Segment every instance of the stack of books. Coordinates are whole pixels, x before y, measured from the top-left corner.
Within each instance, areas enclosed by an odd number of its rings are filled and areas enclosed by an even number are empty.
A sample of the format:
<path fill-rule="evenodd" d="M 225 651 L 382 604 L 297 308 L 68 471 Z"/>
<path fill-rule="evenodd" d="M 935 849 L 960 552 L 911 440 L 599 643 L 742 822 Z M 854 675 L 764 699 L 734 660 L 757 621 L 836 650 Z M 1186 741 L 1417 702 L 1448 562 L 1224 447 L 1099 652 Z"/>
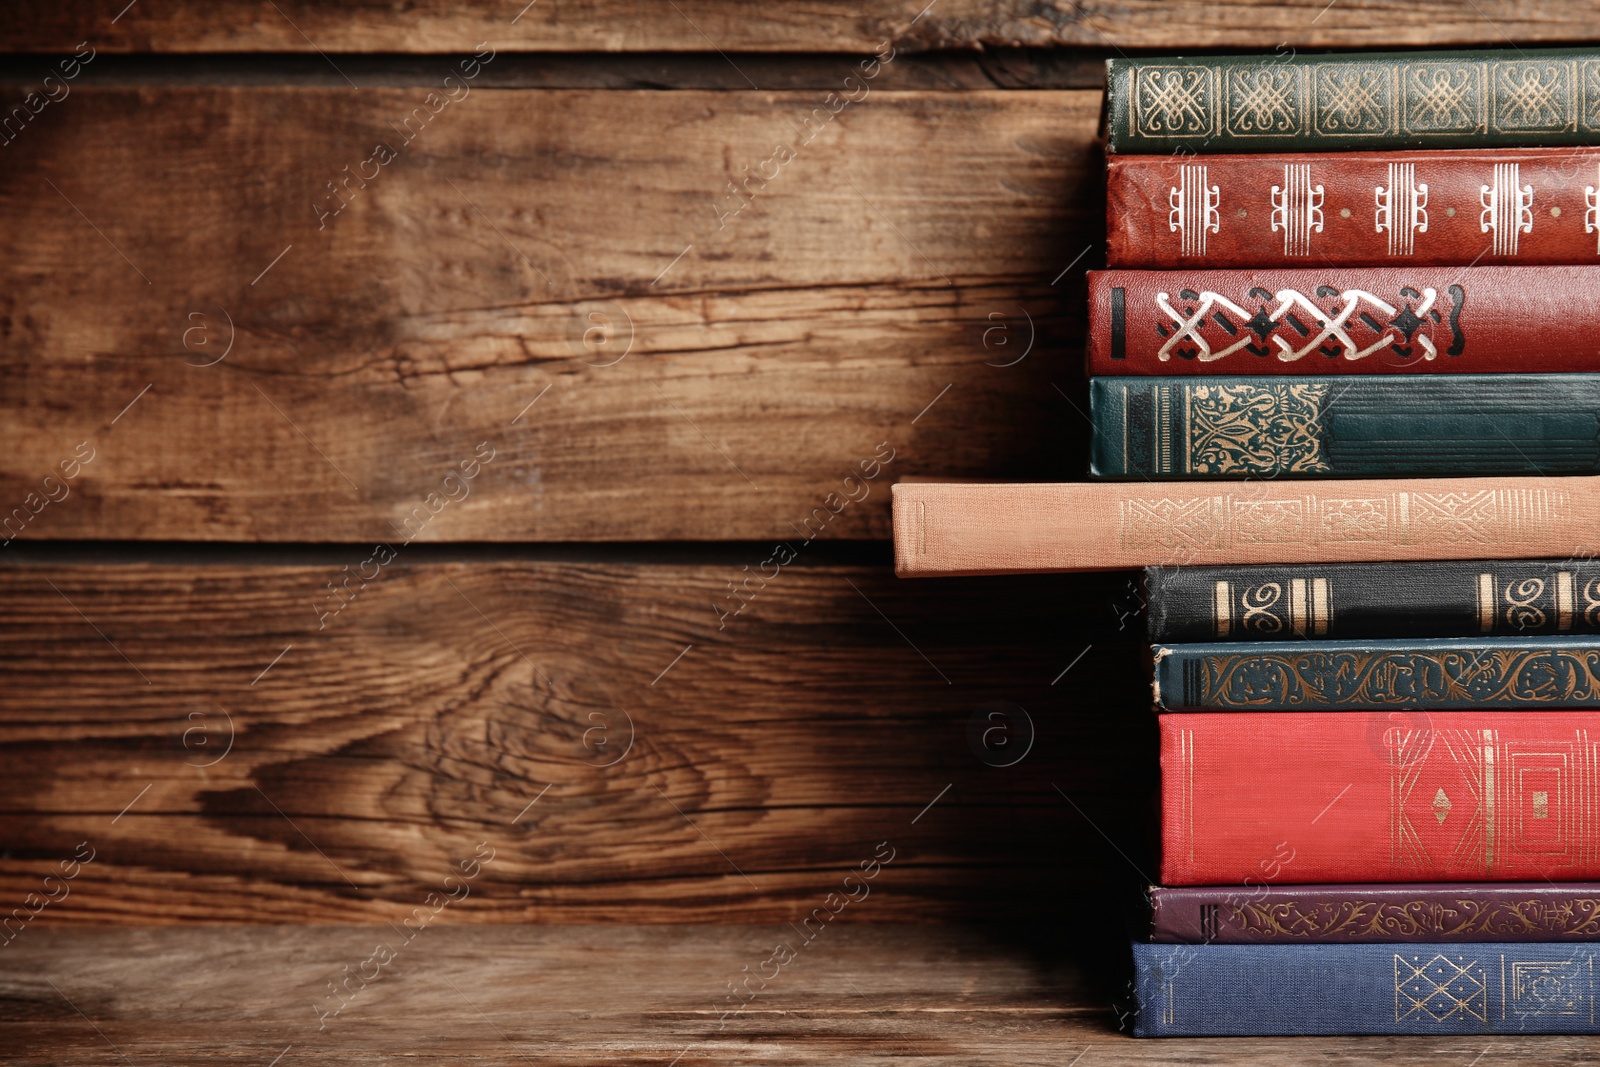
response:
<path fill-rule="evenodd" d="M 1594 964 L 1600 938 L 1600 655 L 1600 563 L 1570 560 L 1151 568 L 1145 576 L 1161 754 L 1161 886 L 1152 889 L 1151 942 L 1134 945 L 1139 1035 L 1226 1034 L 1585 1032 L 1596 1029 Z"/>
<path fill-rule="evenodd" d="M 1151 936 L 1135 944 L 1136 1035 L 1600 1032 L 1600 562 L 1600 278 L 1600 147 L 1600 86 L 1600 51 L 1532 50 L 1111 60 L 1106 101 L 1108 269 L 1089 274 L 1091 482 L 1035 485 L 912 483 L 895 487 L 896 565 L 902 576 L 1017 573 L 1144 566 L 1161 753 L 1161 886 L 1151 889 Z"/>

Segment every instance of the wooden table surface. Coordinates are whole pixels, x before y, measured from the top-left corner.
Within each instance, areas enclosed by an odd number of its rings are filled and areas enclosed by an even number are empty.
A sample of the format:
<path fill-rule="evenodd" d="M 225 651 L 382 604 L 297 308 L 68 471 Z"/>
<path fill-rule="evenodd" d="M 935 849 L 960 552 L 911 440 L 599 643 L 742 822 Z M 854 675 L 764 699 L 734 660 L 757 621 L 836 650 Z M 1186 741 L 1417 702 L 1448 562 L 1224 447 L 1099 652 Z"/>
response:
<path fill-rule="evenodd" d="M 15 959 L 0 985 L 6 1006 L 0 1036 L 7 1063 L 106 1065 L 224 1062 L 246 1064 L 641 1065 L 808 1063 L 993 1065 L 997 1067 L 1129 1067 L 1144 1065 L 1396 1064 L 1417 1067 L 1592 1063 L 1593 1042 L 1569 1037 L 1502 1037 L 1136 1040 L 1117 1032 L 1116 989 L 1085 981 L 1078 967 L 1013 937 L 949 926 L 841 925 L 806 941 L 787 926 L 427 926 L 407 940 L 391 927 L 231 927 L 30 931 L 8 950 Z M 773 977 L 734 1001 L 727 989 L 759 970 Z"/>
<path fill-rule="evenodd" d="M 1592 4 L 958 0 L 758 5 L 721 0 L 461 3 L 273 0 L 21 0 L 0 7 L 0 547 L 0 912 L 34 916 L 0 952 L 0 1061 L 45 1064 L 283 1060 L 604 1063 L 738 1062 L 1221 1063 L 1582 1061 L 1584 1041 L 1131 1042 L 1115 1033 L 1115 887 L 1147 881 L 1155 747 L 1138 650 L 1139 597 L 1130 575 L 899 582 L 889 571 L 887 486 L 910 476 L 1072 480 L 1085 471 L 1082 271 L 1102 260 L 1101 162 L 1095 140 L 1104 58 L 1129 51 L 1534 44 L 1593 38 Z M 757 1006 L 717 1028 L 725 987 L 883 848 L 894 853 L 871 891 Z M 486 847 L 495 853 L 370 992 L 320 1034 L 312 1005 Z"/>

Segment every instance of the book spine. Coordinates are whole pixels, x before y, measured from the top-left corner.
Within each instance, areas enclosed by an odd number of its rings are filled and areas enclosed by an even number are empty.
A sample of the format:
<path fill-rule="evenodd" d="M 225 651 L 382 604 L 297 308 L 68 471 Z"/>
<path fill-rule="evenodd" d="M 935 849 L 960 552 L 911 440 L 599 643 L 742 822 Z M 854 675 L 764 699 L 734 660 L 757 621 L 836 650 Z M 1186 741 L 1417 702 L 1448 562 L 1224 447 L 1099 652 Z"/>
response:
<path fill-rule="evenodd" d="M 1107 66 L 1107 144 L 1112 153 L 1173 153 L 1377 151 L 1404 149 L 1585 145 L 1600 140 L 1600 52 L 1586 49 L 1546 49 L 1533 51 L 1443 51 L 1330 55 L 1283 55 L 1116 58 Z"/>
<path fill-rule="evenodd" d="M 1571 474 L 1600 472 L 1600 375 L 1593 374 L 1531 375 L 1461 375 L 1408 379 L 1384 377 L 1274 379 L 1117 377 L 1093 379 L 1090 384 L 1091 472 L 1107 478 L 1240 478 L 1252 476 L 1342 477 L 1444 474 Z"/>
<path fill-rule="evenodd" d="M 1161 884 L 1169 886 L 1281 886 L 1332 883 L 1600 881 L 1600 712 L 1567 710 L 1503 712 L 1396 709 L 1363 715 L 1304 712 L 1162 714 L 1158 720 L 1161 755 Z"/>
<path fill-rule="evenodd" d="M 1165 711 L 1464 709 L 1600 708 L 1600 637 L 1544 637 L 1452 638 L 1253 643 L 1224 642 L 1153 646 L 1156 704 Z"/>
<path fill-rule="evenodd" d="M 1586 945 L 1531 945 L 1464 943 L 1446 946 L 1340 945 L 1134 945 L 1135 1037 L 1387 1034 L 1447 1035 L 1451 1034 L 1600 1033 L 1596 999 L 1596 959 L 1600 949 Z"/>
<path fill-rule="evenodd" d="M 1477 560 L 1429 563 L 1319 564 L 1271 567 L 1202 567 L 1150 568 L 1145 575 L 1147 635 L 1155 643 L 1305 639 L 1507 636 L 1600 632 L 1600 565 L 1584 560 Z"/>
<path fill-rule="evenodd" d="M 1112 157 L 1107 165 L 1107 263 L 1124 268 L 1224 268 L 1320 265 L 1348 267 L 1391 262 L 1417 266 L 1475 263 L 1479 265 L 1588 265 L 1600 259 L 1600 150 L 1590 148 L 1379 153 L 1220 155 L 1203 157 L 1162 155 Z"/>
<path fill-rule="evenodd" d="M 1449 268 L 1384 266 L 1367 268 L 1133 271 L 1090 271 L 1088 365 L 1091 376 L 1150 375 L 1283 375 L 1287 376 L 1566 372 L 1600 371 L 1600 356 L 1589 326 L 1600 319 L 1600 266 L 1484 267 Z"/>
<path fill-rule="evenodd" d="M 1155 887 L 1151 889 L 1151 940 L 1158 943 L 1213 944 L 1256 944 L 1600 941 L 1600 883 L 1449 884 L 1437 883 L 1405 885 L 1363 884 L 1352 885 Z"/>
<path fill-rule="evenodd" d="M 1546 557 L 1591 559 L 1600 553 L 1600 477 L 1259 481 L 1242 483 L 1078 483 L 988 484 L 912 482 L 894 485 L 892 514 L 897 573 L 904 577 L 1120 569 L 1148 566 Z"/>

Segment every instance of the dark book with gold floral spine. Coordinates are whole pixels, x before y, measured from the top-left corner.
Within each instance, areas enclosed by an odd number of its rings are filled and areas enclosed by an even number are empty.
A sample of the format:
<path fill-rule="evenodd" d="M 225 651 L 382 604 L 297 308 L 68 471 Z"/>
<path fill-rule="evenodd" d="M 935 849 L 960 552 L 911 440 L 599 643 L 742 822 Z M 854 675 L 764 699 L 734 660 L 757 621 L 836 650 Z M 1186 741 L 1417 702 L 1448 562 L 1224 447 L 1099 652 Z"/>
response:
<path fill-rule="evenodd" d="M 1190 478 L 1420 476 L 1438 474 L 1546 474 L 1600 472 L 1600 374 L 1313 377 L 1299 379 L 1219 377 L 1116 377 L 1091 380 L 1091 473 L 1110 478 Z"/>
<path fill-rule="evenodd" d="M 1223 642 L 1152 646 L 1155 704 L 1164 711 L 1354 711 L 1429 709 L 1600 709 L 1600 636 L 1554 637 L 1299 641 L 1246 644 Z"/>

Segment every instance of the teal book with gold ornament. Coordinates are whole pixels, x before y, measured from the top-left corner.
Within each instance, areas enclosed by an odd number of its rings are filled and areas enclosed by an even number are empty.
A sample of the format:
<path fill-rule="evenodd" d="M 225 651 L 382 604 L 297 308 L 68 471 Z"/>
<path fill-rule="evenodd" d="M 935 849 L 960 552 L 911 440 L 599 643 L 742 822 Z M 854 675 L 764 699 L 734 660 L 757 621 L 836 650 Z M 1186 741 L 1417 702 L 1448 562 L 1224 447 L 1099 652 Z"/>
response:
<path fill-rule="evenodd" d="M 1600 471 L 1600 373 L 1490 375 L 1269 377 L 1103 377 L 1091 379 L 1091 473 L 1102 478 L 1400 477 L 1404 476 L 1590 473 Z"/>

